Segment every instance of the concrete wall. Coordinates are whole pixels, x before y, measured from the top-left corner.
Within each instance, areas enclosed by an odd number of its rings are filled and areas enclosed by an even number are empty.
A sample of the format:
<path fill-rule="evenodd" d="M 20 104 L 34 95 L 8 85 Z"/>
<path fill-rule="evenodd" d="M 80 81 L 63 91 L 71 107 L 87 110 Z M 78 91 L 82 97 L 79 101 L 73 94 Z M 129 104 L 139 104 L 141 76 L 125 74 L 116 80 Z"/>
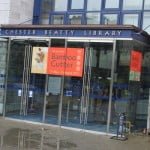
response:
<path fill-rule="evenodd" d="M 12 24 L 32 24 L 33 10 L 33 6 L 34 0 L 11 0 L 11 4 L 10 7 L 11 5 L 10 14 L 9 23 Z"/>
<path fill-rule="evenodd" d="M 33 6 L 34 0 L 0 0 L 0 24 L 32 24 L 33 10 Z M 7 47 L 7 43 L 2 40 L 4 39 L 0 39 L 0 115 L 1 115 L 3 111 L 4 95 L 4 90 L 3 85 L 5 84 L 5 80 L 4 75 L 5 77 L 6 63 L 6 57 Z"/>
<path fill-rule="evenodd" d="M 0 24 L 32 24 L 33 8 L 34 0 L 0 0 Z"/>
<path fill-rule="evenodd" d="M 8 24 L 9 22 L 10 7 L 10 0 L 0 0 L 0 24 Z"/>

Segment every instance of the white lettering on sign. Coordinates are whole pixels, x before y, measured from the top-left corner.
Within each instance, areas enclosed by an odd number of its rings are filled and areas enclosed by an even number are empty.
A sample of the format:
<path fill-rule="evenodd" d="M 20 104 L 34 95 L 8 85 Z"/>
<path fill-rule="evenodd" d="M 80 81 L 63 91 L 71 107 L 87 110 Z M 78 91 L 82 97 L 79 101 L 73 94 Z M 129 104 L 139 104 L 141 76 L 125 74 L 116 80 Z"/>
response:
<path fill-rule="evenodd" d="M 3 35 L 14 36 L 32 36 L 36 35 L 43 36 L 54 36 L 58 37 L 56 36 L 71 37 L 85 36 L 89 37 L 88 36 L 94 37 L 98 36 L 99 38 L 99 36 L 110 37 L 108 36 L 112 37 L 119 36 L 123 35 L 122 30 L 92 30 L 65 30 L 57 29 L 59 30 L 53 29 L 3 29 L 5 30 L 1 29 L 0 30 L 0 35 L 5 34 Z"/>
<path fill-rule="evenodd" d="M 37 33 L 35 32 L 37 31 L 28 29 L 27 30 L 23 29 L 20 29 L 16 30 L 18 29 L 12 30 L 13 29 L 9 30 L 5 30 L 4 34 L 5 32 L 5 35 L 11 35 L 9 36 L 14 35 L 18 36 L 17 35 L 19 36 L 24 35 L 34 35 Z"/>
<path fill-rule="evenodd" d="M 84 30 L 84 36 L 121 36 L 121 30 Z"/>

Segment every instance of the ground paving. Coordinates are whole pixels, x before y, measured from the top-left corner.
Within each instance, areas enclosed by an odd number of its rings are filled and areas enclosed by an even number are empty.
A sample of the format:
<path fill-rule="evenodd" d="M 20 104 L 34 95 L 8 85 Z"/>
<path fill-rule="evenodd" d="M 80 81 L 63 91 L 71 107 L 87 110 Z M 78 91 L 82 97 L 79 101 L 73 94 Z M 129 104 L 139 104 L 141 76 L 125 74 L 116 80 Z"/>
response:
<path fill-rule="evenodd" d="M 59 128 L 61 127 L 48 126 L 40 124 L 33 124 L 24 122 L 20 122 L 11 120 L 7 120 L 3 118 L 0 118 L 0 150 L 150 150 L 150 136 L 140 133 L 132 134 L 128 136 L 128 140 L 124 141 L 117 140 L 111 139 L 111 135 L 105 135 L 93 134 L 82 131 L 75 131 Z"/>

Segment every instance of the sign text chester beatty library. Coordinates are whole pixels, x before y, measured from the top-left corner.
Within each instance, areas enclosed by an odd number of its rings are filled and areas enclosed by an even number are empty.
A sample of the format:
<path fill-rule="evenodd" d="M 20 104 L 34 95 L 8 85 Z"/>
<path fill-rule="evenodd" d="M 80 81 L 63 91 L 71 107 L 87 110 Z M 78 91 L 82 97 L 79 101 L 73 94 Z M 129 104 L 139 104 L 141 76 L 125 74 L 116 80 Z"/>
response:
<path fill-rule="evenodd" d="M 82 48 L 63 48 L 53 47 L 49 48 L 45 47 L 34 47 L 33 50 L 32 61 L 32 65 L 31 72 L 34 73 L 45 74 L 58 75 L 71 76 L 82 77 L 83 71 L 84 53 L 84 49 Z"/>
<path fill-rule="evenodd" d="M 132 31 L 130 30 L 124 30 L 108 29 L 109 30 L 105 29 L 101 30 L 102 29 L 90 29 L 92 30 L 84 29 L 51 29 L 38 29 L 34 28 L 30 29 L 23 28 L 19 29 L 7 28 L 0 28 L 0 36 L 36 36 L 53 37 L 105 37 L 120 38 L 124 38 L 128 36 L 132 35 Z"/>

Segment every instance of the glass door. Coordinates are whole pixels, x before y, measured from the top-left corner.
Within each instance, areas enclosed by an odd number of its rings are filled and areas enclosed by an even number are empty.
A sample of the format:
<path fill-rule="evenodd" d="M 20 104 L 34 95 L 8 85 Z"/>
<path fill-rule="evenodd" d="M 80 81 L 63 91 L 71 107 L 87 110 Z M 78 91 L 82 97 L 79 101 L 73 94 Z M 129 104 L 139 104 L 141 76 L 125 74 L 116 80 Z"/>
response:
<path fill-rule="evenodd" d="M 59 75 L 47 75 L 47 79 L 46 80 L 47 84 L 46 89 L 46 105 L 44 117 L 44 122 L 52 124 L 58 124 L 59 116 L 59 110 L 62 108 L 59 108 L 61 104 L 61 93 L 63 81 L 63 76 Z M 50 47 L 57 48 L 65 48 L 65 39 L 51 39 Z M 59 55 L 57 58 L 53 58 L 55 62 L 54 61 L 55 65 L 57 65 L 57 61 L 59 59 Z M 62 65 L 60 64 L 58 64 L 58 65 Z M 58 70 L 61 71 L 63 70 Z M 54 55 L 53 57 L 55 57 Z"/>
<path fill-rule="evenodd" d="M 21 99 L 22 91 L 23 73 L 24 63 L 25 49 L 26 43 L 25 45 L 25 40 L 12 40 L 11 42 L 9 56 L 8 69 L 7 86 L 6 100 L 5 109 L 5 116 L 17 118 L 20 118 L 20 114 L 23 108 L 21 108 L 21 103 L 22 103 Z"/>
<path fill-rule="evenodd" d="M 40 67 L 43 67 L 40 62 L 41 61 L 43 60 L 43 62 L 46 58 L 45 53 L 43 56 L 43 51 L 49 47 L 49 39 L 33 39 L 29 40 L 29 47 L 28 52 L 29 52 L 25 60 L 24 66 L 25 66 L 24 68 L 29 68 L 28 71 L 24 71 L 26 70 L 24 69 L 23 76 L 24 81 L 23 86 L 24 90 L 22 91 L 26 93 L 23 95 L 27 98 L 24 98 L 24 102 L 26 102 L 26 107 L 22 107 L 24 108 L 26 113 L 25 115 L 25 119 L 28 120 L 42 122 L 43 120 L 43 111 L 44 105 L 45 89 L 46 75 L 42 73 L 35 73 L 31 72 L 31 63 L 33 62 L 33 58 L 34 59 L 38 62 Z M 36 56 L 33 57 L 33 50 L 35 50 L 36 48 L 37 52 Z M 28 65 L 30 66 L 27 66 Z"/>
<path fill-rule="evenodd" d="M 80 49 L 80 50 L 84 51 L 83 71 L 83 75 L 81 77 L 75 76 L 65 76 L 64 81 L 63 92 L 63 96 L 62 113 L 62 125 L 70 127 L 79 128 L 83 128 L 84 123 L 85 103 L 85 87 L 86 81 L 85 72 L 86 54 L 87 44 L 84 40 L 82 43 L 82 40 L 76 41 L 72 40 L 68 40 L 67 43 L 67 48 L 69 48 L 68 51 L 70 50 L 71 52 L 71 48 L 77 51 Z M 77 70 L 80 69 L 81 65 L 82 65 L 80 61 L 81 57 L 79 53 L 76 57 L 77 61 L 76 68 L 73 68 Z"/>
<path fill-rule="evenodd" d="M 90 130 L 92 130 L 106 132 L 108 120 L 108 113 L 110 112 L 109 107 L 110 102 L 113 98 L 110 98 L 112 89 L 110 85 L 111 81 L 111 76 L 113 51 L 113 43 L 103 43 L 99 41 L 100 42 L 91 42 L 89 43 L 88 54 L 87 68 L 89 68 L 86 72 L 87 76 L 86 91 L 85 106 L 86 110 L 86 114 L 84 119 L 85 129 Z M 112 104 L 111 102 L 111 116 L 115 115 L 113 102 Z"/>
<path fill-rule="evenodd" d="M 68 48 L 83 48 L 85 51 L 84 64 L 83 77 L 65 77 L 63 89 L 63 95 L 62 118 L 62 125 L 72 127 L 98 131 L 106 132 L 108 120 L 108 114 L 110 111 L 108 108 L 112 99 L 110 91 L 112 91 L 112 87 L 110 86 L 111 80 L 112 68 L 113 46 L 113 41 L 105 43 L 100 41 L 94 42 L 78 40 L 79 41 L 73 40 L 68 40 L 67 45 Z M 113 103 L 112 102 L 111 111 L 111 115 L 115 115 Z"/>
<path fill-rule="evenodd" d="M 42 40 L 18 40 L 16 39 L 11 41 L 8 66 L 7 88 L 6 98 L 5 111 L 5 115 L 9 117 L 10 117 L 35 121 L 42 121 L 43 108 L 45 89 L 44 91 L 45 79 L 45 75 L 39 74 L 35 74 L 31 73 L 31 69 L 32 55 L 33 47 L 48 47 L 48 43 L 46 40 L 40 41 Z"/>

